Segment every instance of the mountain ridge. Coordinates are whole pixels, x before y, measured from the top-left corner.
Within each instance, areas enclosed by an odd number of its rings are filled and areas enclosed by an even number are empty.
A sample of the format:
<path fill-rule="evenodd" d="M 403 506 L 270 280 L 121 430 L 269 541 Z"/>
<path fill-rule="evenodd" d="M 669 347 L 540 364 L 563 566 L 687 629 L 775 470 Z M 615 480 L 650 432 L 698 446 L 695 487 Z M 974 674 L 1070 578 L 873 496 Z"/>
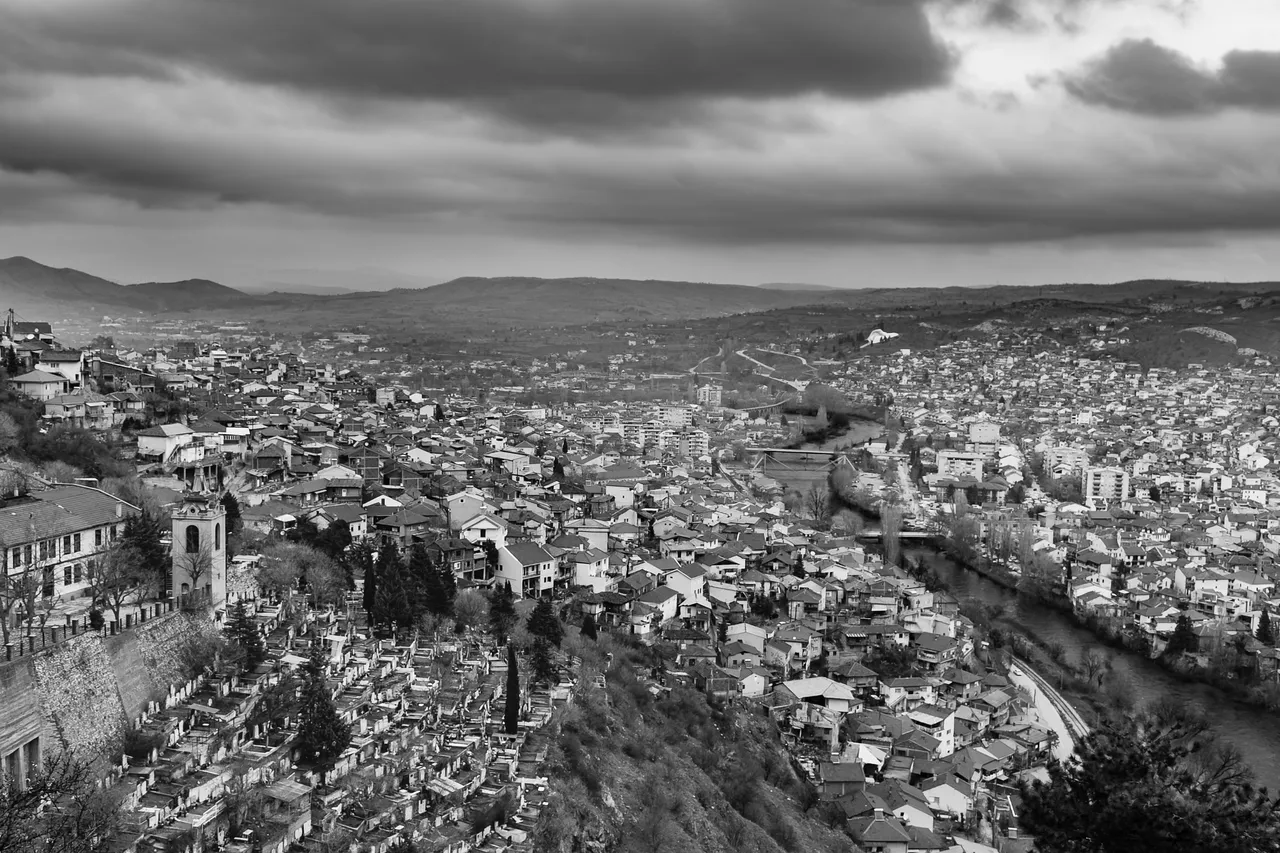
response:
<path fill-rule="evenodd" d="M 1056 298 L 1099 305 L 1137 305 L 1179 299 L 1196 301 L 1273 292 L 1280 286 L 1273 282 L 1211 283 L 1176 280 L 1142 279 L 1110 284 L 1074 283 L 1019 285 L 846 289 L 801 285 L 760 286 L 724 283 L 590 277 L 464 276 L 430 286 L 340 293 L 247 292 L 207 279 L 122 284 L 75 269 L 48 266 L 22 255 L 0 261 L 0 308 L 11 307 L 27 315 L 80 309 L 84 314 L 122 311 L 149 314 L 202 310 L 212 319 L 241 316 L 246 307 L 268 308 L 273 321 L 302 328 L 369 323 L 441 322 L 487 328 L 576 326 L 598 322 L 664 322 L 713 318 L 785 308 L 837 308 L 884 313 L 914 310 L 921 305 L 996 309 L 1029 299 Z"/>

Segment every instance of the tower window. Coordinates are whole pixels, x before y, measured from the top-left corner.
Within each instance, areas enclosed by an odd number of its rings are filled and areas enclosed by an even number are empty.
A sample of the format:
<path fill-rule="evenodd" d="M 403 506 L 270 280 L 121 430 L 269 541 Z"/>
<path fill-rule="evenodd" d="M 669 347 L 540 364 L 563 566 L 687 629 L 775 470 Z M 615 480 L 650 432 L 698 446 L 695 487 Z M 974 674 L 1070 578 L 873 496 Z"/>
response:
<path fill-rule="evenodd" d="M 185 532 L 185 537 L 186 553 L 191 554 L 197 554 L 200 550 L 200 533 L 199 528 L 195 525 L 188 525 Z"/>

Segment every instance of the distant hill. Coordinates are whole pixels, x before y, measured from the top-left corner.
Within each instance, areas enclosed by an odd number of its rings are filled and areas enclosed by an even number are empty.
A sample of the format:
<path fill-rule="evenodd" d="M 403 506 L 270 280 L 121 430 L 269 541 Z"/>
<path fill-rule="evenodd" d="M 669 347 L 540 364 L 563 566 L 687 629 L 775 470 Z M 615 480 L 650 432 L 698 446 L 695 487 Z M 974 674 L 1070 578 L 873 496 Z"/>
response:
<path fill-rule="evenodd" d="M 37 304 L 84 302 L 98 303 L 112 301 L 122 289 L 118 284 L 74 269 L 49 267 L 25 257 L 18 256 L 0 260 L 0 308 L 13 308 L 21 312 L 30 305 Z"/>
<path fill-rule="evenodd" d="M 201 279 L 190 279 L 176 282 L 151 282 L 125 286 L 124 298 L 141 307 L 148 307 L 156 311 L 181 311 L 208 307 L 217 308 L 221 307 L 234 308 L 241 306 L 246 299 L 254 299 L 250 295 L 238 290 L 212 281 Z"/>
<path fill-rule="evenodd" d="M 51 267 L 25 257 L 12 257 L 0 260 L 0 309 L 12 308 L 24 315 L 53 312 L 59 315 L 76 312 L 131 311 L 154 313 L 198 309 L 243 308 L 246 300 L 252 301 L 254 297 L 213 281 L 198 279 L 170 282 L 152 282 L 130 285 L 123 285 L 73 269 Z"/>
<path fill-rule="evenodd" d="M 792 283 L 785 282 L 781 283 L 768 283 L 757 286 L 762 289 L 791 292 L 802 291 L 832 291 L 844 289 L 831 286 L 802 283 Z"/>
<path fill-rule="evenodd" d="M 475 330 L 577 326 L 599 322 L 680 322 L 790 309 L 816 313 L 853 310 L 848 330 L 868 331 L 878 316 L 944 310 L 960 315 L 1005 311 L 1019 304 L 1047 319 L 1085 304 L 1104 311 L 1123 306 L 1138 311 L 1255 299 L 1276 293 L 1280 286 L 1271 282 L 1231 283 L 1142 280 L 1113 284 L 1063 284 L 1028 286 L 844 289 L 786 283 L 755 286 L 694 282 L 592 278 L 464 277 L 432 286 L 345 293 L 272 292 L 251 294 L 205 279 L 123 285 L 76 270 L 46 266 L 26 257 L 0 259 L 0 310 L 11 307 L 28 317 L 136 312 L 150 314 L 199 310 L 212 318 L 244 318 L 247 306 L 278 325 L 301 329 L 371 323 L 392 327 L 434 322 Z"/>

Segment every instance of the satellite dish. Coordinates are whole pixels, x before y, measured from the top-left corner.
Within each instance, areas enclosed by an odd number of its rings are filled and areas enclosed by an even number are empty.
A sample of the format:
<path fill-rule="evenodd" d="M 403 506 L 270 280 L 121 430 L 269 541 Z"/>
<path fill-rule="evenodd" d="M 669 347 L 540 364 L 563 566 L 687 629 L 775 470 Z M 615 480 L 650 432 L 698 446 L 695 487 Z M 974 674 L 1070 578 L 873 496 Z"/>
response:
<path fill-rule="evenodd" d="M 31 340 L 35 339 L 36 335 L 33 333 L 29 333 L 26 337 L 27 340 Z"/>

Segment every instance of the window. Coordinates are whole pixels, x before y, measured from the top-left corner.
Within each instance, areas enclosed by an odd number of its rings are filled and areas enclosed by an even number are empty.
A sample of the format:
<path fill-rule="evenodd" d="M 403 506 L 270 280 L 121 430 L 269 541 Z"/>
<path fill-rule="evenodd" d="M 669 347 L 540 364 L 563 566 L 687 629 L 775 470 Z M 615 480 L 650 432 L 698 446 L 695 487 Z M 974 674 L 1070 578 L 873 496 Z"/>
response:
<path fill-rule="evenodd" d="M 214 534 L 214 549 L 219 551 L 222 547 L 222 530 L 220 524 L 216 524 Z"/>
<path fill-rule="evenodd" d="M 65 587 L 72 583 L 72 567 L 68 565 L 64 567 L 63 574 L 63 583 Z"/>
<path fill-rule="evenodd" d="M 32 562 L 33 552 L 33 547 L 31 544 L 23 545 L 22 552 L 22 558 L 19 565 L 28 565 Z"/>
<path fill-rule="evenodd" d="M 72 549 L 74 553 L 80 553 L 82 546 L 81 533 L 77 533 L 72 536 L 73 541 L 73 545 Z"/>
<path fill-rule="evenodd" d="M 39 560 L 43 562 L 49 559 L 52 549 L 52 540 L 43 540 L 39 542 Z"/>
<path fill-rule="evenodd" d="M 90 560 L 86 565 L 86 572 L 87 580 L 91 581 L 94 579 L 96 571 L 96 560 Z"/>
<path fill-rule="evenodd" d="M 200 550 L 200 533 L 199 528 L 195 525 L 188 525 L 185 532 L 185 551 L 189 554 L 197 554 Z"/>
<path fill-rule="evenodd" d="M 72 549 L 72 537 L 69 535 L 63 536 L 62 553 L 64 555 L 71 553 Z"/>
<path fill-rule="evenodd" d="M 83 575 L 82 564 L 76 562 L 73 566 L 73 581 L 76 583 L 80 583 L 83 579 Z"/>
<path fill-rule="evenodd" d="M 100 528 L 94 530 L 95 538 L 95 547 L 101 547 L 103 544 L 103 530 Z"/>

